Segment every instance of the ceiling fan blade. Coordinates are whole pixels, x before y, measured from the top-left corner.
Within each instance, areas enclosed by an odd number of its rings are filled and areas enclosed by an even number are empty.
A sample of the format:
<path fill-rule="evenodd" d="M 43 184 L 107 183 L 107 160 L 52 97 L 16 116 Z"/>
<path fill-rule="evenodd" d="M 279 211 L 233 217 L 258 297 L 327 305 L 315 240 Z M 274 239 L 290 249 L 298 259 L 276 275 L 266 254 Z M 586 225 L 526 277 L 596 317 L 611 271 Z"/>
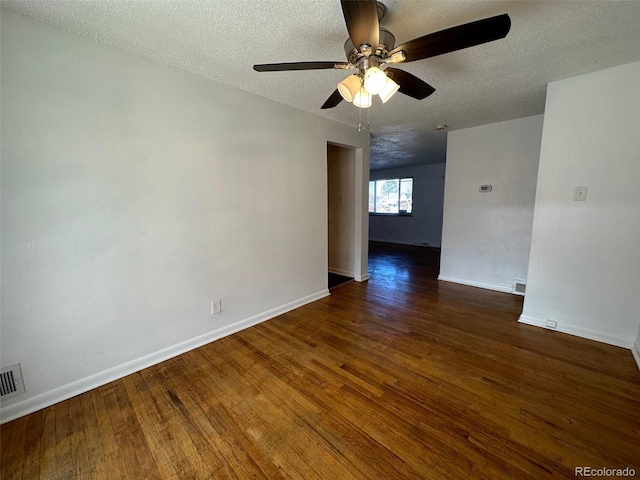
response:
<path fill-rule="evenodd" d="M 332 94 L 325 102 L 322 106 L 321 109 L 325 109 L 332 108 L 338 105 L 343 99 L 343 98 L 337 89 L 332 93 Z"/>
<path fill-rule="evenodd" d="M 377 4 L 375 0 L 341 0 L 342 10 L 351 41 L 355 47 L 359 50 L 361 45 L 366 44 L 370 45 L 374 53 L 379 43 L 379 25 Z"/>
<path fill-rule="evenodd" d="M 285 71 L 310 70 L 325 69 L 342 69 L 351 68 L 350 64 L 346 62 L 339 62 L 320 61 L 316 62 L 298 62 L 284 63 L 262 64 L 253 65 L 253 70 L 260 72 Z"/>
<path fill-rule="evenodd" d="M 511 21 L 507 13 L 461 25 L 420 37 L 400 45 L 393 49 L 389 54 L 391 55 L 404 50 L 406 57 L 405 62 L 413 61 L 428 58 L 504 38 L 510 30 Z"/>
<path fill-rule="evenodd" d="M 435 92 L 435 88 L 425 82 L 412 74 L 405 71 L 394 68 L 386 68 L 385 71 L 389 77 L 399 85 L 399 92 L 416 99 L 421 100 Z"/>

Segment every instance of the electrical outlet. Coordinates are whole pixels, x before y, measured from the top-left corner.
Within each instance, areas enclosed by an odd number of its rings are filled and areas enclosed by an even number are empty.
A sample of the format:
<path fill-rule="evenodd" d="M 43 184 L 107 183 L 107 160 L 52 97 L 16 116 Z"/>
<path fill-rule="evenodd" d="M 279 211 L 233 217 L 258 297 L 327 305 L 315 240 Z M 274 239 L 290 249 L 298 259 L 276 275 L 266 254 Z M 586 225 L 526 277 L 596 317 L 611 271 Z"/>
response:
<path fill-rule="evenodd" d="M 222 308 L 221 299 L 219 299 L 211 301 L 211 315 L 215 315 L 220 313 L 222 312 Z"/>
<path fill-rule="evenodd" d="M 546 327 L 549 328 L 555 329 L 557 325 L 557 322 L 555 321 L 550 320 L 546 320 Z"/>

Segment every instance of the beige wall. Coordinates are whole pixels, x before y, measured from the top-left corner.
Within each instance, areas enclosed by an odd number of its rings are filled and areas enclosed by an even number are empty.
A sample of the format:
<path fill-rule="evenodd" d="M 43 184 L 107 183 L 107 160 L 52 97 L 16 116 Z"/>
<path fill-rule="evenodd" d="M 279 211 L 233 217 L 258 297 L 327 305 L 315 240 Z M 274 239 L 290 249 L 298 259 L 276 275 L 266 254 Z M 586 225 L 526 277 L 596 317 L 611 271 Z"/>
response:
<path fill-rule="evenodd" d="M 3 421 L 67 398 L 328 294 L 327 288 L 327 142 L 355 147 L 356 205 L 354 254 L 360 278 L 366 271 L 367 246 L 366 187 L 368 179 L 368 133 L 340 124 L 48 26 L 3 10 L 1 34 L 2 102 L 1 243 L 2 249 L 1 366 L 21 362 L 27 393 L 2 403 Z M 222 299 L 223 313 L 212 316 L 209 309 L 213 299 Z"/>
<path fill-rule="evenodd" d="M 328 193 L 328 263 L 330 272 L 353 277 L 355 256 L 354 251 L 355 221 L 355 198 L 354 194 L 356 182 L 355 175 L 355 150 L 328 144 L 327 149 Z"/>

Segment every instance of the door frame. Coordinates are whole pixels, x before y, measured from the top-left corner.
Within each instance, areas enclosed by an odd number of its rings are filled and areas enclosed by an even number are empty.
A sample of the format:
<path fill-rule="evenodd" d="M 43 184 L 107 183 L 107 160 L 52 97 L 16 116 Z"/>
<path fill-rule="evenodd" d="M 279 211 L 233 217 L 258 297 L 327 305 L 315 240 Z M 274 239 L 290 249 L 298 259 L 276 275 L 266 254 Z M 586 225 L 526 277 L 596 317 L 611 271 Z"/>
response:
<path fill-rule="evenodd" d="M 354 202 L 353 250 L 354 254 L 353 267 L 353 272 L 354 280 L 358 282 L 363 282 L 369 279 L 368 268 L 368 231 L 369 227 L 368 206 L 369 160 L 369 147 L 364 148 L 333 141 L 327 141 L 327 146 L 332 145 L 354 151 L 354 182 L 352 191 Z M 327 208 L 327 249 L 326 254 L 327 270 L 328 272 L 328 206 Z M 328 156 L 325 159 L 325 172 L 328 177 Z M 326 199 L 328 195 L 328 178 L 327 179 L 327 192 Z"/>

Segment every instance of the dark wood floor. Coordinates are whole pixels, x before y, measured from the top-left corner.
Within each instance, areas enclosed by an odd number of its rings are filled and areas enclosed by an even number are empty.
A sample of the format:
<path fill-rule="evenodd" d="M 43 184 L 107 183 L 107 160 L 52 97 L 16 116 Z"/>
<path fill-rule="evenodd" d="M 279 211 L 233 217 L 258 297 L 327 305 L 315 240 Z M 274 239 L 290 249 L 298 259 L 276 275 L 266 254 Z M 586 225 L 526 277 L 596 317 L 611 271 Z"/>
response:
<path fill-rule="evenodd" d="M 328 275 L 328 287 L 330 290 L 338 286 L 353 280 L 353 277 L 350 277 L 329 272 Z"/>
<path fill-rule="evenodd" d="M 203 479 L 294 478 L 305 479 L 513 479 L 574 478 L 574 467 L 633 467 L 640 476 L 640 374 L 628 350 L 516 323 L 523 303 L 520 297 L 437 281 L 438 251 L 426 248 L 371 245 L 370 282 L 352 282 L 334 290 L 332 296 L 1 427 L 2 479 Z"/>

